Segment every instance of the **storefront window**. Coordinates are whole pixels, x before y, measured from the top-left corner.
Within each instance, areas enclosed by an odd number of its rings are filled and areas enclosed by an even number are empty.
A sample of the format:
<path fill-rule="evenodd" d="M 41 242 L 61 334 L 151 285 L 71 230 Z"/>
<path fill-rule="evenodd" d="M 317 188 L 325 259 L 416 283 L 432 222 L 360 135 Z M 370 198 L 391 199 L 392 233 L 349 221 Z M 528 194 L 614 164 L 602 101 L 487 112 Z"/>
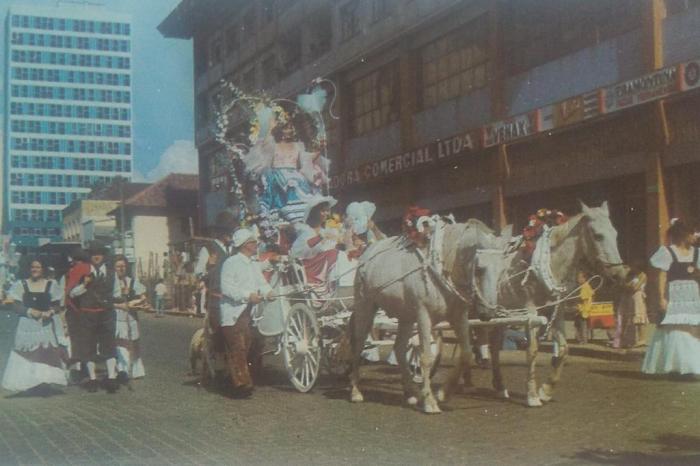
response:
<path fill-rule="evenodd" d="M 351 83 L 352 109 L 352 135 L 358 136 L 383 127 L 392 122 L 398 120 L 398 69 L 397 62 L 393 62 Z"/>
<path fill-rule="evenodd" d="M 461 27 L 426 46 L 421 50 L 422 68 L 422 102 L 424 107 L 429 107 L 461 95 L 465 95 L 486 85 L 489 73 L 488 60 L 487 22 L 480 18 L 467 25 Z"/>

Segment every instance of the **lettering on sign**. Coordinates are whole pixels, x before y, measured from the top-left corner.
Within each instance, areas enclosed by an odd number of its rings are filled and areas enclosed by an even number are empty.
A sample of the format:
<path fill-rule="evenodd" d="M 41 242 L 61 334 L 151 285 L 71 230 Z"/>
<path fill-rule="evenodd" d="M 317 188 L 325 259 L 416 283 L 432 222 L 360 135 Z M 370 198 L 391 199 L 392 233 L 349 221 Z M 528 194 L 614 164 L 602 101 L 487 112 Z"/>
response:
<path fill-rule="evenodd" d="M 498 122 L 482 127 L 483 147 L 489 147 L 510 142 L 514 140 L 534 134 L 537 130 L 535 123 L 534 113 L 520 115 L 508 120 Z"/>
<path fill-rule="evenodd" d="M 331 177 L 330 188 L 335 189 L 343 188 L 410 171 L 445 160 L 466 155 L 477 149 L 478 138 L 475 137 L 473 132 L 466 133 L 442 140 L 438 140 L 417 149 L 397 155 L 392 156 L 376 161 L 366 163 L 337 175 Z"/>
<path fill-rule="evenodd" d="M 678 66 L 672 66 L 647 75 L 623 82 L 605 89 L 604 111 L 608 113 L 638 105 L 665 97 L 677 91 L 678 89 Z"/>

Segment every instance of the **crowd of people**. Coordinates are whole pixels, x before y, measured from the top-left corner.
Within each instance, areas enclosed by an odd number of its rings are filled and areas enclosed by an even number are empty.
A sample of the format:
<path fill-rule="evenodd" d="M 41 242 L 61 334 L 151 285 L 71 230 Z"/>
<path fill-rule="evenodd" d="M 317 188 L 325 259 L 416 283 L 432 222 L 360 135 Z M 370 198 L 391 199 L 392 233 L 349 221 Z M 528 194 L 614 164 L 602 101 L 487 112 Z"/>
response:
<path fill-rule="evenodd" d="M 140 353 L 140 334 L 136 307 L 145 303 L 146 288 L 133 276 L 129 275 L 127 258 L 119 255 L 108 261 L 108 248 L 100 243 L 93 243 L 87 252 L 77 249 L 69 256 L 70 268 L 59 282 L 48 277 L 48 267 L 39 257 L 30 261 L 29 278 L 16 281 L 9 290 L 8 303 L 11 309 L 20 314 L 13 349 L 6 365 L 1 384 L 3 388 L 14 391 L 24 391 L 50 384 L 65 386 L 71 381 L 80 385 L 89 392 L 97 392 L 101 387 L 112 394 L 132 378 L 144 377 L 145 372 Z M 107 376 L 100 382 L 97 378 L 97 362 L 104 362 Z"/>

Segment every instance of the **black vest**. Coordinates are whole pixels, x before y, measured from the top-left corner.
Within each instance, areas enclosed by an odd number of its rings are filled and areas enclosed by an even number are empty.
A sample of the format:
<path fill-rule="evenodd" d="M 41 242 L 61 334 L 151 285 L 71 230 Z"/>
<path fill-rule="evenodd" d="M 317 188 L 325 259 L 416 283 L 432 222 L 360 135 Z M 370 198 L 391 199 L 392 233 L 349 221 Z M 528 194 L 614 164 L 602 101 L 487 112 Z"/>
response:
<path fill-rule="evenodd" d="M 104 276 L 98 277 L 92 274 L 92 281 L 86 289 L 88 290 L 77 299 L 79 307 L 92 310 L 99 310 L 97 309 L 109 310 L 113 308 L 113 297 L 115 276 L 113 271 L 108 271 Z"/>
<path fill-rule="evenodd" d="M 51 281 L 48 280 L 44 291 L 38 292 L 34 292 L 30 291 L 27 281 L 23 279 L 22 283 L 24 290 L 23 301 L 23 305 L 28 308 L 32 308 L 41 311 L 46 311 L 50 309 L 51 305 L 51 294 L 50 296 Z"/>
<path fill-rule="evenodd" d="M 667 247 L 672 257 L 672 263 L 667 273 L 668 281 L 681 280 L 693 280 L 698 258 L 699 249 L 693 246 L 693 257 L 692 262 L 679 262 L 677 255 L 671 247 Z"/>

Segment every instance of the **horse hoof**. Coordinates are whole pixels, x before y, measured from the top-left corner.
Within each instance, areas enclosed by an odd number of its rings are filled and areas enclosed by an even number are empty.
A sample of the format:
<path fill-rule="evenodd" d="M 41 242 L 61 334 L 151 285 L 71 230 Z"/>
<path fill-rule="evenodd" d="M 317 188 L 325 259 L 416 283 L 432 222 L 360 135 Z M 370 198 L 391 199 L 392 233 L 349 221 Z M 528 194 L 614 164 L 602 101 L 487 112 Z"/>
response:
<path fill-rule="evenodd" d="M 424 403 L 423 412 L 427 414 L 438 414 L 442 413 L 441 409 L 439 407 L 436 402 L 433 401 L 432 403 Z"/>
<path fill-rule="evenodd" d="M 351 402 L 356 403 L 363 402 L 364 400 L 362 393 L 357 390 L 353 389 L 352 393 L 351 394 Z"/>
<path fill-rule="evenodd" d="M 510 398 L 509 393 L 507 389 L 502 389 L 504 390 L 497 391 L 497 398 L 505 400 Z"/>
<path fill-rule="evenodd" d="M 538 397 L 532 397 L 528 396 L 527 401 L 527 406 L 530 407 L 539 407 L 543 406 L 543 405 L 541 401 Z"/>
<path fill-rule="evenodd" d="M 552 400 L 551 391 L 550 389 L 545 388 L 545 386 L 541 386 L 538 391 L 538 395 L 541 401 L 544 402 L 548 402 Z"/>
<path fill-rule="evenodd" d="M 417 397 L 413 396 L 411 396 L 406 399 L 406 401 L 407 405 L 411 406 L 415 406 L 418 404 L 418 400 Z"/>

